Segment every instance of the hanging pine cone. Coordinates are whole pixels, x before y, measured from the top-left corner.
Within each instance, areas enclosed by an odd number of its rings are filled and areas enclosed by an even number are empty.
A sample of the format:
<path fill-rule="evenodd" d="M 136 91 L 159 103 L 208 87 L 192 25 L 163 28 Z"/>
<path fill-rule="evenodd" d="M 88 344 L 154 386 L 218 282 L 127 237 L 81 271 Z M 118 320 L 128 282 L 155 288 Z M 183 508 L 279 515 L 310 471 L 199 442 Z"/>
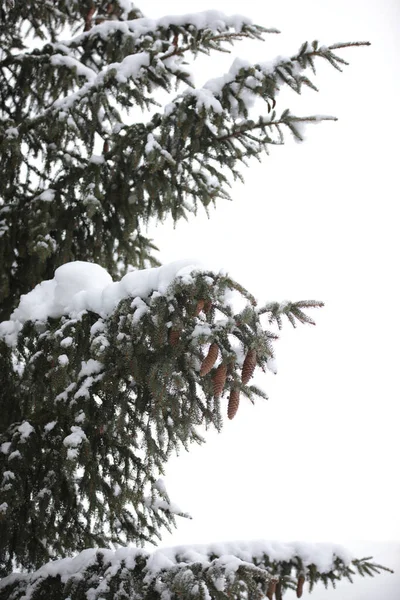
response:
<path fill-rule="evenodd" d="M 296 596 L 297 598 L 301 598 L 303 593 L 303 588 L 305 580 L 305 579 L 304 575 L 300 575 L 298 579 L 297 587 L 296 592 Z"/>
<path fill-rule="evenodd" d="M 171 328 L 169 331 L 168 339 L 169 343 L 171 346 L 175 346 L 178 342 L 180 337 L 180 330 L 175 328 Z"/>
<path fill-rule="evenodd" d="M 227 414 L 229 419 L 233 419 L 237 412 L 239 406 L 240 398 L 240 392 L 238 388 L 233 388 L 230 393 L 228 405 L 228 409 Z"/>
<path fill-rule="evenodd" d="M 277 581 L 273 579 L 269 582 L 267 593 L 267 597 L 269 600 L 273 600 L 273 597 L 276 590 Z"/>
<path fill-rule="evenodd" d="M 198 316 L 200 313 L 204 308 L 205 303 L 204 299 L 200 299 L 197 303 L 195 310 L 194 316 Z"/>
<path fill-rule="evenodd" d="M 204 376 L 208 374 L 211 370 L 215 363 L 218 357 L 219 351 L 218 344 L 214 342 L 210 347 L 208 353 L 204 359 L 201 366 L 200 372 L 200 376 Z"/>
<path fill-rule="evenodd" d="M 216 370 L 213 379 L 213 390 L 214 396 L 218 398 L 221 394 L 224 388 L 225 383 L 227 374 L 227 364 L 220 364 Z"/>
<path fill-rule="evenodd" d="M 257 357 L 255 349 L 250 349 L 247 353 L 243 364 L 242 371 L 242 380 L 243 384 L 247 384 L 250 380 L 253 374 L 256 365 L 256 361 Z"/>
<path fill-rule="evenodd" d="M 208 300 L 204 302 L 204 306 L 203 309 L 206 314 L 211 310 L 212 306 L 212 304 L 210 300 Z"/>
<path fill-rule="evenodd" d="M 84 31 L 86 32 L 90 30 L 92 26 L 92 18 L 96 10 L 95 6 L 93 5 L 92 5 L 85 17 L 85 24 Z"/>
<path fill-rule="evenodd" d="M 275 592 L 275 600 L 282 600 L 283 598 L 282 589 L 282 585 L 280 581 L 277 584 Z"/>

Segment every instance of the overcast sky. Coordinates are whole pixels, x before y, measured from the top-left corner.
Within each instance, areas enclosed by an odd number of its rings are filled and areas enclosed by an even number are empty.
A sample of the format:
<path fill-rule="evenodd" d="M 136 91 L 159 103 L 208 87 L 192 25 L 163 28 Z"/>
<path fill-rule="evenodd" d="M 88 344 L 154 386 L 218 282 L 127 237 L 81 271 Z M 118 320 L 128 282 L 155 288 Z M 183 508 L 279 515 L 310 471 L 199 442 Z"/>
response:
<path fill-rule="evenodd" d="M 221 202 L 208 220 L 203 214 L 174 228 L 167 224 L 152 233 L 161 250 L 162 262 L 188 257 L 212 260 L 225 267 L 260 300 L 321 299 L 327 306 L 314 314 L 318 327 L 285 328 L 276 347 L 279 375 L 263 375 L 256 380 L 271 397 L 252 406 L 243 400 L 236 418 L 219 435 L 209 431 L 207 444 L 171 460 L 165 477 L 171 499 L 193 515 L 193 521 L 179 522 L 178 530 L 162 540 L 165 545 L 237 539 L 264 539 L 329 541 L 364 540 L 400 540 L 399 431 L 399 366 L 400 362 L 398 177 L 399 171 L 400 3 L 396 0 L 282 0 L 275 2 L 217 0 L 213 2 L 149 1 L 141 5 L 147 16 L 193 12 L 212 8 L 228 13 L 246 14 L 259 24 L 280 29 L 281 36 L 269 35 L 265 43 L 237 44 L 229 57 L 216 55 L 200 61 L 195 83 L 202 85 L 207 78 L 223 74 L 236 56 L 261 61 L 294 53 L 303 41 L 317 39 L 325 44 L 368 39 L 373 46 L 341 51 L 350 64 L 342 75 L 320 62 L 316 79 L 320 92 L 305 91 L 301 97 L 286 93 L 277 105 L 278 111 L 289 106 L 297 115 L 321 114 L 338 116 L 339 122 L 309 126 L 304 144 L 289 141 L 244 172 L 246 183 L 232 188 L 233 203 Z M 400 547 L 393 544 L 389 562 L 400 569 Z M 368 597 L 354 587 L 350 596 L 354 600 Z"/>

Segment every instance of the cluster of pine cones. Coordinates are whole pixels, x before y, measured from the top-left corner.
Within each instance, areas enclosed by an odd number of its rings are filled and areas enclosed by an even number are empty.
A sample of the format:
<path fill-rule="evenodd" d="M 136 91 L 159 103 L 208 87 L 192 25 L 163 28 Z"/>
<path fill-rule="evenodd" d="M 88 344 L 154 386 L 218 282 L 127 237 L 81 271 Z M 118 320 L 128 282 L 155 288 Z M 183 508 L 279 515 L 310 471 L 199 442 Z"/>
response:
<path fill-rule="evenodd" d="M 228 371 L 228 364 L 222 363 L 217 367 L 212 380 L 214 397 L 220 397 L 224 389 Z M 243 364 L 241 378 L 243 384 L 247 384 L 253 376 L 257 360 L 257 355 L 255 349 L 249 349 L 247 353 Z M 208 352 L 201 365 L 200 372 L 201 377 L 206 376 L 213 368 L 219 356 L 219 345 L 215 342 L 210 345 Z M 233 419 L 238 410 L 240 399 L 240 391 L 238 387 L 233 387 L 230 392 L 227 415 L 229 419 Z M 208 312 L 211 307 L 211 302 L 200 299 L 197 303 L 194 314 L 194 316 L 198 316 L 201 311 Z M 170 328 L 168 339 L 170 345 L 174 346 L 178 343 L 181 333 L 180 329 Z"/>
<path fill-rule="evenodd" d="M 217 368 L 212 378 L 213 388 L 213 393 L 216 398 L 220 397 L 223 391 L 225 385 L 228 369 L 227 363 L 221 363 Z M 243 384 L 247 384 L 253 375 L 256 364 L 257 355 L 255 349 L 249 349 L 243 363 L 241 379 Z M 202 363 L 200 371 L 200 376 L 204 376 L 208 374 L 214 366 L 218 358 L 219 352 L 218 344 L 214 341 L 211 345 L 207 354 Z M 228 418 L 233 419 L 237 412 L 240 400 L 240 391 L 238 387 L 233 387 L 230 392 L 228 406 Z"/>
<path fill-rule="evenodd" d="M 283 596 L 282 595 L 282 586 L 279 580 L 275 579 L 272 579 L 269 584 L 268 588 L 267 595 L 268 600 L 274 600 L 282 600 Z M 296 595 L 297 598 L 301 598 L 303 593 L 303 589 L 305 581 L 304 575 L 300 575 L 297 582 Z"/>

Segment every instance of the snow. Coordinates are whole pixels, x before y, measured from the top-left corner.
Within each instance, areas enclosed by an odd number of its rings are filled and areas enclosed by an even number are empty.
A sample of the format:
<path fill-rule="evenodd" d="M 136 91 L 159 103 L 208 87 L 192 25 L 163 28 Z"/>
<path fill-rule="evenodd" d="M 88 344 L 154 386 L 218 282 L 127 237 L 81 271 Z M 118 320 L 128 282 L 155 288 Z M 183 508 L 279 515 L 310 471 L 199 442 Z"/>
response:
<path fill-rule="evenodd" d="M 92 359 L 87 360 L 89 361 L 82 361 L 81 365 L 81 369 L 79 374 L 78 376 L 78 380 L 86 376 L 90 376 L 94 374 L 100 373 L 103 369 L 104 365 L 100 362 L 96 360 Z"/>
<path fill-rule="evenodd" d="M 5 130 L 5 132 L 6 136 L 9 138 L 14 138 L 18 137 L 18 129 L 13 127 L 11 127 Z"/>
<path fill-rule="evenodd" d="M 45 432 L 49 432 L 54 428 L 57 423 L 56 419 L 55 421 L 52 421 L 46 424 L 44 428 Z"/>
<path fill-rule="evenodd" d="M 81 443 L 87 439 L 86 435 L 82 429 L 78 426 L 71 426 L 71 434 L 64 438 L 63 442 L 64 446 L 69 447 L 75 448 L 79 447 Z"/>
<path fill-rule="evenodd" d="M 30 574 L 14 573 L 0 580 L 0 590 L 18 581 L 25 582 L 24 600 L 32 600 L 36 587 L 40 580 L 50 576 L 55 577 L 60 576 L 63 584 L 71 578 L 81 579 L 92 565 L 96 564 L 98 552 L 104 556 L 105 571 L 104 576 L 98 583 L 105 592 L 105 584 L 121 566 L 123 561 L 127 569 L 133 569 L 140 557 L 146 558 L 146 581 L 155 582 L 161 594 L 165 589 L 161 570 L 173 568 L 178 565 L 183 568 L 194 562 L 199 562 L 203 567 L 223 565 L 233 576 L 240 565 L 245 564 L 247 568 L 264 559 L 264 553 L 273 561 L 293 559 L 297 556 L 304 561 L 306 567 L 314 563 L 319 570 L 327 572 L 333 567 L 335 557 L 339 557 L 347 566 L 354 557 L 353 553 L 336 544 L 316 544 L 301 542 L 285 543 L 261 540 L 252 542 L 246 541 L 199 545 L 184 545 L 167 548 L 160 548 L 151 553 L 141 548 L 130 547 L 120 548 L 116 550 L 91 548 L 85 550 L 74 557 L 57 560 L 47 563 L 34 573 Z M 341 597 L 342 600 L 375 600 L 384 596 L 388 600 L 398 599 L 399 574 L 384 573 L 373 578 L 363 578 L 356 576 L 353 585 L 345 580 L 337 583 L 337 590 L 330 589 L 326 590 L 319 583 L 312 596 L 315 600 Z M 364 542 L 352 547 L 356 556 L 368 556 L 373 554 L 377 562 L 396 569 L 400 556 L 400 546 L 398 542 L 378 544 Z M 224 592 L 226 584 L 226 577 L 213 570 L 216 575 L 214 582 L 218 590 Z M 7 512 L 8 506 L 4 502 L 0 507 L 0 512 Z M 295 593 L 288 591 L 287 598 L 294 598 Z M 216 558 L 210 559 L 211 554 Z"/>
<path fill-rule="evenodd" d="M 69 361 L 69 359 L 67 355 L 63 354 L 58 357 L 58 361 L 61 366 L 65 366 L 68 365 Z"/>
<path fill-rule="evenodd" d="M 177 505 L 160 498 L 153 499 L 149 497 L 145 499 L 145 504 L 151 507 L 156 510 L 162 509 L 160 510 L 168 511 L 172 514 L 181 515 L 183 512 L 181 508 Z"/>
<path fill-rule="evenodd" d="M 38 498 L 42 498 L 46 495 L 51 496 L 51 490 L 50 490 L 47 488 L 43 488 L 38 492 L 37 496 Z"/>
<path fill-rule="evenodd" d="M 278 371 L 277 364 L 275 357 L 269 357 L 267 361 L 267 366 L 268 370 L 272 372 L 273 374 L 277 374 Z"/>
<path fill-rule="evenodd" d="M 133 316 L 133 322 L 136 324 L 149 309 L 146 303 L 139 297 L 135 297 L 131 304 L 131 308 L 136 308 L 136 309 Z"/>
<path fill-rule="evenodd" d="M 206 545 L 184 546 L 165 550 L 155 551 L 166 553 L 171 556 L 177 554 L 181 562 L 191 562 L 192 551 L 195 551 L 199 562 L 205 563 L 209 562 L 208 554 L 214 554 L 229 562 L 226 557 L 235 557 L 235 560 L 252 563 L 254 558 L 262 561 L 264 553 L 268 555 L 271 561 L 289 561 L 297 556 L 302 560 L 305 566 L 315 564 L 318 570 L 323 573 L 329 572 L 334 566 L 335 557 L 339 557 L 346 565 L 350 564 L 353 557 L 346 549 L 339 545 L 331 544 L 298 542 L 288 543 L 278 542 L 255 541 L 251 542 L 231 542 Z"/>
<path fill-rule="evenodd" d="M 106 39 L 118 31 L 137 40 L 149 34 L 153 34 L 158 28 L 170 28 L 171 26 L 186 27 L 191 25 L 198 29 L 205 29 L 210 30 L 216 33 L 232 29 L 237 32 L 241 31 L 244 25 L 252 25 L 252 20 L 247 17 L 238 14 L 228 15 L 216 10 L 208 10 L 196 13 L 189 13 L 181 15 L 168 15 L 157 19 L 147 18 L 140 18 L 128 21 L 106 21 L 93 27 L 88 32 L 80 34 L 68 41 L 63 42 L 64 48 L 83 43 L 86 38 L 96 36 Z"/>
<path fill-rule="evenodd" d="M 161 493 L 166 493 L 166 487 L 163 479 L 161 478 L 160 478 L 155 482 L 154 487 Z"/>
<path fill-rule="evenodd" d="M 105 159 L 103 155 L 93 155 L 89 158 L 89 162 L 93 164 L 99 164 L 97 165 L 103 164 L 105 163 Z"/>
<path fill-rule="evenodd" d="M 254 105 L 255 101 L 259 98 L 259 94 L 252 90 L 261 85 L 266 76 L 270 75 L 275 72 L 279 64 L 288 62 L 291 58 L 279 56 L 272 61 L 267 62 L 265 61 L 254 65 L 247 61 L 237 57 L 233 62 L 228 72 L 221 76 L 209 80 L 200 88 L 195 89 L 189 88 L 183 92 L 182 96 L 191 96 L 196 98 L 196 107 L 199 112 L 204 108 L 208 110 L 211 109 L 216 113 L 222 113 L 224 110 L 219 100 L 222 96 L 223 91 L 225 87 L 230 85 L 233 93 L 238 93 L 248 112 Z M 230 97 L 230 112 L 232 117 L 237 118 L 243 115 L 243 110 L 239 111 L 237 100 L 233 94 Z M 239 94 L 239 85 L 236 80 L 241 70 L 251 69 L 253 74 L 245 78 L 244 82 L 246 87 L 241 89 Z M 170 114 L 174 111 L 173 103 L 166 106 L 166 115 Z M 276 95 L 279 90 L 275 90 Z"/>
<path fill-rule="evenodd" d="M 142 69 L 150 66 L 151 52 L 135 52 L 127 56 L 120 62 L 109 64 L 97 73 L 73 56 L 74 49 L 85 43 L 88 38 L 98 37 L 107 41 L 118 32 L 124 36 L 132 38 L 134 44 L 139 46 L 140 41 L 148 34 L 157 36 L 157 30 L 172 27 L 182 27 L 210 31 L 216 34 L 233 30 L 237 32 L 241 31 L 244 25 L 251 25 L 252 21 L 248 18 L 240 15 L 234 15 L 228 16 L 221 12 L 213 10 L 207 10 L 202 12 L 179 15 L 165 16 L 159 19 L 141 18 L 128 21 L 107 20 L 92 27 L 89 31 L 78 35 L 71 39 L 53 44 L 53 48 L 58 52 L 50 58 L 52 66 L 65 67 L 75 71 L 77 75 L 85 78 L 86 82 L 77 90 L 64 97 L 58 98 L 51 107 L 59 110 L 58 117 L 62 119 L 68 119 L 67 111 L 76 103 L 80 101 L 89 93 L 105 83 L 109 76 L 114 76 L 117 82 L 124 84 L 131 78 L 135 79 L 140 76 Z M 182 69 L 183 58 L 179 56 L 172 56 L 167 54 L 162 67 L 171 72 Z M 209 102 L 215 102 L 210 95 Z M 156 49 L 157 38 L 154 44 Z"/>
<path fill-rule="evenodd" d="M 11 453 L 10 454 L 8 458 L 9 461 L 14 459 L 15 458 L 22 458 L 21 454 L 19 450 L 16 450 Z"/>
<path fill-rule="evenodd" d="M 46 190 L 42 192 L 42 193 L 35 197 L 35 200 L 41 200 L 45 202 L 51 202 L 53 201 L 55 196 L 55 191 L 52 189 L 50 188 Z"/>
<path fill-rule="evenodd" d="M 108 577 L 115 573 L 123 560 L 127 568 L 134 569 L 138 557 L 147 558 L 145 581 L 154 581 L 164 569 L 169 569 L 178 565 L 182 567 L 197 562 L 205 568 L 210 566 L 223 567 L 227 577 L 234 575 L 241 565 L 254 568 L 268 556 L 271 562 L 278 561 L 289 561 L 298 557 L 303 561 L 305 567 L 314 564 L 320 572 L 326 573 L 333 569 L 335 557 L 339 557 L 345 565 L 349 565 L 354 557 L 340 545 L 316 544 L 300 542 L 288 543 L 261 541 L 252 542 L 231 542 L 205 545 L 181 546 L 159 549 L 150 554 L 145 550 L 133 547 L 121 548 L 114 551 L 107 549 L 86 549 L 75 557 L 56 560 L 48 563 L 29 576 L 21 574 L 13 574 L 0 580 L 0 589 L 20 578 L 30 577 L 24 598 L 28 600 L 32 597 L 36 582 L 49 576 L 54 577 L 60 576 L 62 583 L 73 577 L 81 577 L 90 566 L 96 563 L 96 556 L 99 551 L 104 557 L 105 564 L 109 565 L 100 584 L 106 586 Z M 218 578 L 218 589 L 223 590 L 225 585 L 224 578 Z M 161 579 L 158 583 L 163 586 Z"/>
<path fill-rule="evenodd" d="M 57 66 L 65 66 L 69 68 L 75 68 L 77 75 L 85 77 L 88 81 L 92 81 L 96 77 L 96 73 L 91 69 L 84 65 L 78 60 L 72 57 L 59 54 L 55 54 L 51 56 L 50 61 L 52 65 Z"/>
<path fill-rule="evenodd" d="M 0 452 L 4 454 L 8 454 L 9 453 L 10 445 L 11 447 L 11 442 L 5 442 L 0 445 Z"/>
<path fill-rule="evenodd" d="M 80 397 L 84 397 L 88 399 L 89 399 L 90 395 L 89 389 L 95 382 L 99 381 L 103 378 L 103 374 L 100 374 L 95 377 L 89 376 L 88 375 L 81 386 L 74 396 L 74 399 L 79 399 Z M 67 397 L 62 396 L 65 400 Z"/>
<path fill-rule="evenodd" d="M 13 480 L 15 479 L 15 475 L 13 472 L 9 471 L 4 471 L 3 474 L 3 482 L 10 481 L 8 480 Z"/>
<path fill-rule="evenodd" d="M 102 319 L 98 319 L 93 325 L 90 330 L 91 337 L 105 330 L 105 324 L 103 320 Z"/>
<path fill-rule="evenodd" d="M 75 422 L 78 423 L 83 423 L 85 421 L 86 417 L 85 413 L 83 411 L 79 411 L 81 412 L 75 417 Z"/>
<path fill-rule="evenodd" d="M 219 114 L 223 113 L 223 109 L 221 103 L 217 99 L 212 91 L 205 88 L 199 88 L 197 89 L 189 89 L 184 92 L 185 95 L 189 95 L 197 99 L 196 106 L 199 113 L 203 109 L 209 110 L 212 109 L 215 113 Z"/>
<path fill-rule="evenodd" d="M 53 279 L 44 281 L 36 286 L 31 292 L 22 296 L 18 306 L 11 315 L 10 320 L 0 323 L 0 336 L 11 346 L 16 345 L 18 334 L 27 320 L 44 322 L 49 318 L 57 318 L 65 315 L 78 319 L 85 311 L 91 311 L 105 318 L 113 312 L 121 300 L 130 297 L 134 298 L 133 306 L 137 308 L 134 319 L 138 321 L 147 309 L 147 305 L 141 300 L 147 298 L 154 292 L 165 294 L 173 280 L 178 277 L 189 283 L 191 279 L 191 273 L 205 269 L 189 260 L 181 260 L 156 268 L 152 268 L 130 272 L 118 282 L 114 282 L 108 272 L 97 264 L 80 261 L 67 263 L 56 270 Z M 71 338 L 66 338 L 61 344 L 67 348 L 72 342 Z M 91 373 L 82 371 L 82 376 Z"/>
<path fill-rule="evenodd" d="M 22 440 L 26 440 L 34 430 L 34 429 L 30 424 L 29 422 L 25 421 L 18 427 L 18 430 L 21 434 L 21 438 Z"/>
<path fill-rule="evenodd" d="M 125 58 L 119 63 L 113 63 L 108 66 L 109 71 L 115 69 L 117 72 L 116 79 L 121 83 L 125 83 L 130 78 L 135 78 L 143 67 L 149 66 L 150 62 L 150 56 L 148 52 L 141 52 L 141 53 L 130 55 Z"/>
<path fill-rule="evenodd" d="M 234 81 L 240 70 L 248 68 L 252 66 L 249 62 L 239 58 L 236 58 L 231 65 L 229 72 L 219 77 L 208 80 L 202 88 L 208 90 L 215 95 L 220 95 L 222 90 L 225 85 Z"/>
<path fill-rule="evenodd" d="M 112 279 L 105 269 L 94 263 L 79 261 L 75 261 L 66 264 L 58 268 L 55 273 L 54 280 L 54 310 L 63 312 L 66 307 L 75 300 L 78 305 L 78 310 L 81 310 L 79 299 L 75 298 L 83 292 L 89 293 L 101 291 L 107 285 L 112 282 Z"/>
<path fill-rule="evenodd" d="M 70 392 L 76 388 L 77 386 L 78 385 L 74 382 L 72 382 L 63 392 L 56 396 L 55 400 L 56 402 L 62 400 L 67 400 L 69 392 Z"/>
<path fill-rule="evenodd" d="M 191 334 L 192 339 L 193 338 L 201 337 L 203 336 L 207 339 L 212 333 L 212 331 L 209 325 L 205 323 L 198 323 L 200 324 L 196 324 Z"/>
<path fill-rule="evenodd" d="M 118 0 L 118 4 L 119 6 L 122 10 L 123 11 L 121 15 L 122 19 L 126 19 L 127 18 L 129 13 L 134 7 L 134 3 L 129 0 Z"/>

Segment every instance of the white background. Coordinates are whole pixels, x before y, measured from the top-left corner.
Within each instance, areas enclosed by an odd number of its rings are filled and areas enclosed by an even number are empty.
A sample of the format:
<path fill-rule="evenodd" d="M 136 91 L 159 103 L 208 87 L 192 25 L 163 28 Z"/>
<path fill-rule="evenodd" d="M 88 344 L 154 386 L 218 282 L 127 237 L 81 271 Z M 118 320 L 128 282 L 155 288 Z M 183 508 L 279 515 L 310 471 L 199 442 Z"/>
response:
<path fill-rule="evenodd" d="M 322 299 L 327 305 L 314 313 L 318 327 L 303 326 L 293 331 L 288 322 L 277 345 L 278 375 L 262 375 L 256 379 L 271 399 L 253 406 L 242 401 L 237 417 L 219 434 L 208 432 L 207 444 L 171 459 L 165 477 L 171 499 L 193 515 L 193 521 L 179 521 L 177 531 L 163 538 L 162 545 L 242 539 L 264 539 L 323 541 L 375 540 L 361 544 L 348 543 L 359 555 L 374 554 L 377 560 L 400 571 L 400 544 L 388 543 L 400 539 L 399 490 L 400 425 L 399 396 L 400 333 L 399 304 L 399 171 L 400 3 L 395 0 L 282 0 L 274 2 L 219 0 L 215 2 L 149 1 L 140 6 L 151 17 L 213 9 L 250 16 L 256 23 L 282 30 L 281 36 L 268 35 L 265 43 L 237 43 L 230 56 L 213 55 L 200 61 L 196 84 L 223 73 L 236 56 L 260 62 L 296 52 L 303 41 L 319 40 L 323 44 L 369 39 L 372 47 L 343 50 L 340 54 L 352 64 L 341 74 L 320 62 L 315 81 L 321 92 L 304 91 L 301 98 L 290 92 L 279 97 L 278 112 L 289 106 L 296 115 L 322 114 L 335 115 L 340 121 L 309 127 L 303 145 L 290 141 L 244 171 L 246 183 L 233 186 L 231 203 L 221 201 L 208 219 L 202 212 L 188 223 L 179 223 L 175 229 L 169 223 L 151 232 L 161 251 L 162 262 L 188 257 L 212 260 L 225 267 L 260 300 Z M 399 573 L 330 592 L 313 593 L 316 600 L 334 598 L 357 600 L 400 597 Z"/>

